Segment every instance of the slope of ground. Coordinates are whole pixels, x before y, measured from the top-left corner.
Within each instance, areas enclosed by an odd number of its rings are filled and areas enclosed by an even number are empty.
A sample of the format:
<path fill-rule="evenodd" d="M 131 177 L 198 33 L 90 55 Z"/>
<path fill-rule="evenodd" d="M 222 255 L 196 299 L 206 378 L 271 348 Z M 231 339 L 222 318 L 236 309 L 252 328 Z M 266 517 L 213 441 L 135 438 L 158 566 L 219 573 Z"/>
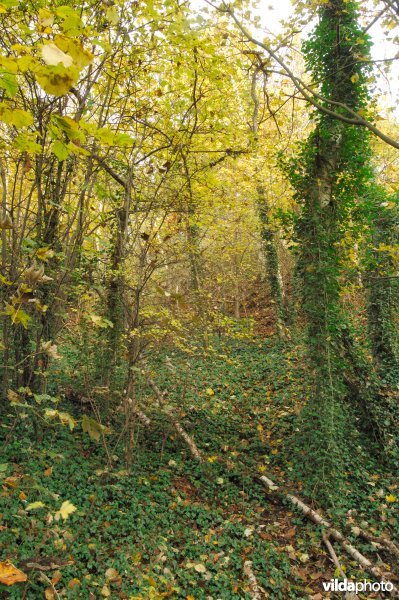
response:
<path fill-rule="evenodd" d="M 327 598 L 321 582 L 334 576 L 335 568 L 321 540 L 320 532 L 287 504 L 268 494 L 255 479 L 257 474 L 265 473 L 279 481 L 291 481 L 295 466 L 290 459 L 289 442 L 297 414 L 308 392 L 302 347 L 280 345 L 271 339 L 233 342 L 209 350 L 207 356 L 185 356 L 169 353 L 169 369 L 161 358 L 152 368 L 160 388 L 169 390 L 169 402 L 206 457 L 205 465 L 196 464 L 168 421 L 155 409 L 151 392 L 143 385 L 139 395 L 141 407 L 153 419 L 150 428 L 137 427 L 130 473 L 125 469 L 123 447 L 116 424 L 105 437 L 105 445 L 90 439 L 79 426 L 80 407 L 65 404 L 62 409 L 74 414 L 78 424 L 72 431 L 59 425 L 45 425 L 39 442 L 29 423 L 29 411 L 20 408 L 18 420 L 11 409 L 2 422 L 3 449 L 0 470 L 2 489 L 0 500 L 0 560 L 8 559 L 29 576 L 27 581 L 8 587 L 0 585 L 0 597 L 17 599 L 56 598 L 123 598 L 128 599 L 171 598 L 229 600 L 252 598 L 251 584 L 243 566 L 248 559 L 266 599 Z M 386 530 L 393 540 L 399 531 L 394 476 L 373 465 L 365 465 L 362 473 L 348 473 L 348 485 L 344 492 L 346 506 L 330 516 L 344 529 L 351 518 L 379 534 Z M 356 564 L 335 548 L 348 577 L 364 578 Z M 355 544 L 383 566 L 388 557 L 356 539 Z"/>

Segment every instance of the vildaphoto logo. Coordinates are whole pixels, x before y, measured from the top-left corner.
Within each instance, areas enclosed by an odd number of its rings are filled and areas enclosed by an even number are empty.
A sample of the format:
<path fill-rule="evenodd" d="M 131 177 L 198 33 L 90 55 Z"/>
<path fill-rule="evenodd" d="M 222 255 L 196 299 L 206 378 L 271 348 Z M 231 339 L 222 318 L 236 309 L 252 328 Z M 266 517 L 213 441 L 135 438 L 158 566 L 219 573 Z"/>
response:
<path fill-rule="evenodd" d="M 340 580 L 336 578 L 323 583 L 324 591 L 345 592 L 354 592 L 356 593 L 368 591 L 377 592 L 383 591 L 389 592 L 393 591 L 394 585 L 390 582 L 371 582 L 366 580 L 360 581 L 353 581 L 346 579 Z"/>

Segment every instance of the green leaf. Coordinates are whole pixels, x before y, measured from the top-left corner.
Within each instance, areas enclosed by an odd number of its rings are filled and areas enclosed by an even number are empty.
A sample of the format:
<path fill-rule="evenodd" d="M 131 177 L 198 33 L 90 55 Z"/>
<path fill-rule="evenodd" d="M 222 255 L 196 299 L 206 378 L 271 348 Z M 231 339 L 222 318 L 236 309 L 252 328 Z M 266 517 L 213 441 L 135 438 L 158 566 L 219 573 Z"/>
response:
<path fill-rule="evenodd" d="M 106 431 L 106 427 L 105 427 L 92 418 L 87 416 L 88 415 L 83 415 L 82 422 L 82 427 L 83 431 L 89 435 L 91 439 L 93 439 L 96 441 L 100 441 L 101 433 Z"/>
<path fill-rule="evenodd" d="M 103 329 L 109 328 L 113 328 L 113 323 L 109 320 L 99 315 L 91 314 L 93 315 L 89 315 L 90 320 L 91 320 L 94 325 Z"/>
<path fill-rule="evenodd" d="M 31 319 L 29 315 L 22 309 L 17 309 L 11 305 L 7 303 L 4 313 L 5 314 L 11 317 L 12 323 L 17 325 L 20 324 L 26 329 L 27 329 L 28 324 Z"/>
<path fill-rule="evenodd" d="M 111 6 L 107 8 L 106 13 L 106 17 L 110 24 L 115 25 L 119 22 L 119 15 L 117 10 L 115 6 Z"/>
<path fill-rule="evenodd" d="M 61 26 L 62 31 L 71 35 L 76 36 L 81 34 L 83 29 L 83 23 L 78 12 L 74 10 L 69 6 L 59 6 L 55 12 L 57 16 L 63 19 Z"/>
<path fill-rule="evenodd" d="M 67 146 L 62 141 L 58 140 L 53 143 L 51 149 L 54 155 L 55 154 L 59 161 L 63 161 L 69 156 L 70 152 L 70 151 Z"/>
<path fill-rule="evenodd" d="M 20 134 L 15 138 L 14 143 L 15 147 L 19 149 L 20 151 L 29 153 L 30 154 L 39 154 L 42 149 L 41 145 L 35 141 L 36 139 L 36 133 L 27 132 L 29 133 Z"/>
<path fill-rule="evenodd" d="M 18 90 L 18 85 L 17 80 L 15 74 L 5 72 L 0 74 L 0 87 L 4 89 L 6 93 L 9 98 L 13 98 L 16 94 Z"/>

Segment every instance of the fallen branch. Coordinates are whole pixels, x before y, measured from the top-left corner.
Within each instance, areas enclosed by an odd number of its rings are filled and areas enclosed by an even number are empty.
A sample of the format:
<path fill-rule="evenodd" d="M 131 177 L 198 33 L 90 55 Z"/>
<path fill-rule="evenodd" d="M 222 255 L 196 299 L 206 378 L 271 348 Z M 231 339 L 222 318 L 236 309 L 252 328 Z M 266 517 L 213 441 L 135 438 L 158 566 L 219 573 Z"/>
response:
<path fill-rule="evenodd" d="M 358 564 L 379 581 L 390 585 L 392 597 L 399 598 L 399 590 L 391 581 L 387 580 L 383 571 L 355 548 L 345 537 L 342 533 L 338 530 L 328 521 L 297 497 L 291 494 L 285 494 L 285 497 L 295 506 L 300 509 L 307 518 L 317 525 L 321 526 L 328 530 L 329 536 L 341 544 L 346 551 Z M 270 479 L 263 475 L 258 478 L 266 488 L 272 491 L 278 491 L 279 487 L 274 484 Z"/>
<path fill-rule="evenodd" d="M 162 392 L 157 385 L 153 379 L 147 375 L 147 380 L 149 384 L 155 393 L 159 404 L 164 413 L 165 413 L 173 425 L 180 437 L 185 441 L 187 445 L 190 450 L 193 457 L 200 462 L 203 462 L 203 458 L 199 450 L 194 441 L 185 430 L 182 426 L 177 418 L 173 413 L 172 409 L 166 405 L 165 400 L 166 392 Z"/>
<path fill-rule="evenodd" d="M 323 541 L 327 548 L 334 564 L 339 573 L 342 578 L 345 578 L 345 574 L 333 547 L 329 539 L 328 534 L 324 533 L 322 536 Z"/>
<path fill-rule="evenodd" d="M 343 580 L 346 576 L 341 565 L 333 547 L 329 539 L 328 533 L 324 533 L 322 536 L 323 541 L 325 544 L 328 550 L 334 564 L 340 575 Z M 345 600 L 355 600 L 359 597 L 355 592 L 347 591 L 345 593 Z"/>
<path fill-rule="evenodd" d="M 249 581 L 252 593 L 252 600 L 261 600 L 263 595 L 264 590 L 262 588 L 258 583 L 255 575 L 252 569 L 252 561 L 245 561 L 243 570 L 245 574 Z"/>
<path fill-rule="evenodd" d="M 397 558 L 399 558 L 399 547 L 393 542 L 389 539 L 383 536 L 375 536 L 357 526 L 353 526 L 352 531 L 356 536 L 361 537 L 375 545 L 379 548 L 389 551 L 391 554 Z"/>

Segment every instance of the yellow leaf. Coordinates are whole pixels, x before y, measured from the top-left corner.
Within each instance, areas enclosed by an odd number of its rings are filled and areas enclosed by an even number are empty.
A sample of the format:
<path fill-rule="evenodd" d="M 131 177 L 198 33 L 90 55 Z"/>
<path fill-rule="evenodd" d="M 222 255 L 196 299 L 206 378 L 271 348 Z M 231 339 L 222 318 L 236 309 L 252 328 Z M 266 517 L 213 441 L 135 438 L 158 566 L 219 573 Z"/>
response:
<path fill-rule="evenodd" d="M 57 521 L 61 516 L 63 520 L 64 520 L 68 519 L 71 514 L 77 510 L 77 509 L 73 504 L 68 501 L 64 501 L 59 510 L 59 511 L 56 512 L 55 517 Z"/>
<path fill-rule="evenodd" d="M 78 578 L 73 578 L 73 579 L 69 581 L 68 586 L 69 589 L 73 589 L 78 586 L 79 586 L 81 582 L 80 581 Z"/>
<path fill-rule="evenodd" d="M 61 64 L 65 67 L 70 67 L 73 63 L 72 57 L 65 53 L 60 49 L 52 42 L 47 44 L 43 45 L 42 50 L 42 57 L 44 61 L 47 65 L 55 66 L 56 65 Z"/>
<path fill-rule="evenodd" d="M 30 503 L 26 508 L 27 511 L 39 509 L 45 507 L 44 503 L 40 501 L 35 501 L 37 502 Z"/>
<path fill-rule="evenodd" d="M 57 96 L 61 96 L 67 93 L 74 84 L 75 84 L 79 77 L 79 71 L 75 66 L 67 68 L 61 64 L 55 66 L 49 65 L 43 67 L 36 72 L 36 77 L 39 84 L 46 93 Z"/>
<path fill-rule="evenodd" d="M 39 11 L 38 16 L 40 25 L 44 27 L 47 27 L 52 25 L 54 21 L 54 17 L 52 13 L 47 9 L 42 7 Z"/>
<path fill-rule="evenodd" d="M 397 501 L 397 497 L 395 495 L 391 494 L 390 494 L 386 496 L 386 501 L 389 503 L 393 503 Z"/>
<path fill-rule="evenodd" d="M 8 586 L 14 585 L 14 584 L 19 582 L 23 582 L 27 580 L 27 575 L 15 567 L 9 559 L 5 561 L 0 563 L 0 583 L 4 584 Z"/>
<path fill-rule="evenodd" d="M 26 500 L 27 496 L 22 490 L 19 495 L 19 499 L 22 500 Z"/>
<path fill-rule="evenodd" d="M 355 83 L 359 81 L 359 75 L 357 74 L 355 74 L 351 76 L 351 79 L 352 83 Z"/>
<path fill-rule="evenodd" d="M 46 262 L 51 258 L 54 256 L 55 252 L 47 247 L 42 247 L 44 248 L 39 248 L 36 252 L 36 257 L 40 260 Z"/>
<path fill-rule="evenodd" d="M 13 109 L 9 108 L 5 103 L 0 103 L 0 120 L 6 123 L 6 124 L 13 125 L 17 128 L 25 126 L 33 125 L 33 115 L 25 110 L 19 109 Z"/>
<path fill-rule="evenodd" d="M 58 48 L 69 57 L 72 57 L 73 63 L 77 66 L 79 70 L 87 66 L 93 61 L 94 55 L 86 49 L 83 46 L 80 41 L 76 39 L 72 39 L 66 36 L 62 35 L 56 35 L 55 38 L 55 43 Z"/>
<path fill-rule="evenodd" d="M 210 396 L 216 395 L 215 394 L 215 393 L 213 389 L 211 388 L 207 388 L 206 393 Z"/>
<path fill-rule="evenodd" d="M 112 6 L 106 9 L 106 17 L 109 22 L 113 25 L 117 24 L 119 20 L 119 15 L 115 6 Z"/>

